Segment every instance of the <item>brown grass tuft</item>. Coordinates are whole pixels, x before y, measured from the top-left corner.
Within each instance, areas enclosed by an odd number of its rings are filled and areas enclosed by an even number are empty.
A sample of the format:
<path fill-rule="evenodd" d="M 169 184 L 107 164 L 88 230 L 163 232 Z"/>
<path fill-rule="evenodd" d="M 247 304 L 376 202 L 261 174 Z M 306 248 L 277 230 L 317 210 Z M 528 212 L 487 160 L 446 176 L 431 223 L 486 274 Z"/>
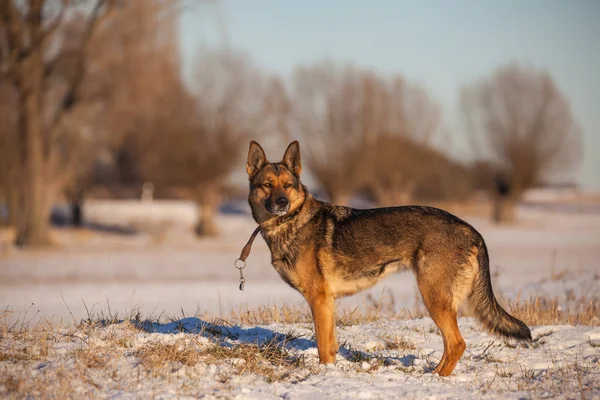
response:
<path fill-rule="evenodd" d="M 393 337 L 389 337 L 385 339 L 385 349 L 390 350 L 413 350 L 417 347 L 412 343 L 408 341 L 402 336 L 397 336 L 397 335 Z"/>
<path fill-rule="evenodd" d="M 268 382 L 272 382 L 279 381 L 289 376 L 290 372 L 294 369 L 304 366 L 304 357 L 294 356 L 287 350 L 286 346 L 295 336 L 292 334 L 283 336 L 275 335 L 270 339 L 261 345 L 245 343 L 229 347 L 223 346 L 217 344 L 205 349 L 201 352 L 201 356 L 204 362 L 212 363 L 225 362 L 233 362 L 237 374 L 251 373 L 265 377 Z"/>
<path fill-rule="evenodd" d="M 192 366 L 196 364 L 200 361 L 200 353 L 197 345 L 192 341 L 183 338 L 172 344 L 168 344 L 159 342 L 149 343 L 143 346 L 132 354 L 139 359 L 142 366 L 148 370 L 154 377 L 167 374 L 177 368 L 177 364 L 188 366 Z"/>
<path fill-rule="evenodd" d="M 232 310 L 230 315 L 224 319 L 232 324 L 250 325 L 280 323 L 286 324 L 295 323 L 308 323 L 313 321 L 308 307 L 304 305 L 294 305 L 296 306 L 284 305 L 280 306 L 276 305 L 270 306 L 261 306 L 253 310 L 242 309 Z"/>
<path fill-rule="evenodd" d="M 554 297 L 533 296 L 526 300 L 523 300 L 518 297 L 514 299 L 500 301 L 506 307 L 508 312 L 517 318 L 522 319 L 527 325 L 555 325 L 559 324 L 591 326 L 600 326 L 600 298 L 596 297 L 588 298 L 584 297 L 580 297 L 573 299 L 569 299 L 569 306 L 563 306 L 564 300 Z"/>
<path fill-rule="evenodd" d="M 100 351 L 99 349 L 89 348 L 81 348 L 74 350 L 72 356 L 80 363 L 87 368 L 93 368 L 97 369 L 104 368 L 107 364 L 110 356 L 104 352 Z"/>
<path fill-rule="evenodd" d="M 589 296 L 573 297 L 566 299 L 567 306 L 565 306 L 565 299 L 557 297 L 534 296 L 524 300 L 519 296 L 513 299 L 499 298 L 499 302 L 509 313 L 522 320 L 529 325 L 557 325 L 562 324 L 573 325 L 600 326 L 600 297 Z M 397 310 L 393 294 L 389 291 L 376 300 L 373 296 L 368 296 L 368 304 L 364 307 L 336 310 L 336 326 L 349 326 L 389 319 L 398 320 L 406 320 L 430 316 L 418 301 L 414 308 Z M 313 323 L 308 306 L 275 306 L 261 307 L 255 310 L 234 311 L 222 320 L 230 324 L 254 325 L 258 324 L 265 325 L 276 323 Z M 474 316 L 467 310 L 459 312 L 461 316 Z"/>

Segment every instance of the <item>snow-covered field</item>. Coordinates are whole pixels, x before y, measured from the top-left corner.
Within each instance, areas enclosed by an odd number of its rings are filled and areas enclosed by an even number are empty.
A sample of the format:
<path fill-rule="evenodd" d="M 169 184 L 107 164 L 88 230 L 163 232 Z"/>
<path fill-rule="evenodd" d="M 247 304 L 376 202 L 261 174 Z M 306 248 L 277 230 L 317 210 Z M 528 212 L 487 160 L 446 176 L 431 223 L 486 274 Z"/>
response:
<path fill-rule="evenodd" d="M 403 321 L 390 319 L 337 328 L 342 347 L 335 367 L 319 367 L 311 323 L 234 326 L 215 326 L 193 317 L 168 325 L 120 323 L 86 328 L 76 325 L 90 314 L 118 315 L 122 317 L 137 309 L 144 316 L 212 315 L 226 317 L 232 312 L 268 305 L 303 304 L 303 299 L 283 282 L 270 265 L 268 249 L 260 238 L 255 242 L 245 270 L 246 286 L 243 292 L 238 291 L 238 273 L 232 264 L 256 225 L 245 212 L 220 215 L 221 237 L 197 241 L 189 232 L 196 216 L 194 206 L 181 202 L 114 202 L 90 201 L 85 211 L 94 228 L 78 232 L 64 227 L 54 232 L 57 248 L 35 251 L 16 250 L 0 236 L 0 306 L 12 312 L 3 318 L 6 323 L 29 321 L 31 328 L 45 319 L 47 336 L 40 342 L 33 331 L 0 335 L 0 395 L 28 393 L 37 398 L 60 393 L 73 397 L 176 398 L 186 397 L 295 398 L 600 398 L 600 326 L 533 326 L 534 345 L 526 348 L 495 339 L 477 328 L 473 319 L 462 318 L 460 322 L 468 348 L 450 379 L 429 374 L 441 356 L 442 341 L 430 318 Z M 495 293 L 504 298 L 540 296 L 557 297 L 563 310 L 572 307 L 577 297 L 597 301 L 600 291 L 600 217 L 597 207 L 539 207 L 532 203 L 520 209 L 521 223 L 498 228 L 485 219 L 464 217 L 481 232 L 488 243 Z M 417 300 L 413 275 L 400 272 L 369 291 L 340 301 L 340 309 L 364 308 L 384 294 L 395 309 L 415 307 Z M 149 362 L 146 350 L 162 346 L 178 354 L 191 349 L 192 359 L 172 357 L 159 364 Z M 265 347 L 284 355 L 275 361 L 265 355 Z M 230 349 L 231 355 L 214 356 L 214 347 Z M 244 359 L 251 351 L 251 343 L 259 357 Z M 254 363 L 265 363 L 265 370 L 254 371 Z M 26 389 L 37 382 L 46 389 Z"/>
<path fill-rule="evenodd" d="M 9 395 L 12 387 L 16 398 L 27 394 L 34 398 L 56 397 L 93 398 L 169 398 L 310 399 L 400 398 L 417 399 L 519 399 L 542 398 L 600 399 L 600 327 L 547 326 L 533 328 L 534 343 L 529 347 L 513 346 L 482 333 L 469 318 L 461 319 L 460 324 L 468 344 L 467 349 L 452 376 L 444 378 L 430 373 L 442 354 L 442 343 L 431 320 L 389 321 L 338 327 L 338 333 L 342 346 L 335 365 L 319 366 L 311 324 L 227 327 L 213 326 L 194 317 L 168 324 L 143 323 L 137 327 L 124 323 L 95 328 L 64 329 L 43 335 L 43 340 L 11 339 L 2 341 L 4 359 L 0 364 L 0 396 Z"/>

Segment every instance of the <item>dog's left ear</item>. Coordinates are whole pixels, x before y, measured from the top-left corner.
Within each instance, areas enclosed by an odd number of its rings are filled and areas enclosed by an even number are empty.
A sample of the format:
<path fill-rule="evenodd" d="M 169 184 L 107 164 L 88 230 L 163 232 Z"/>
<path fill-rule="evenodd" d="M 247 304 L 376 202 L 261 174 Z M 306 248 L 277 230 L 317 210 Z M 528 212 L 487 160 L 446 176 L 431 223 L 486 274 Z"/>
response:
<path fill-rule="evenodd" d="M 300 150 L 298 141 L 293 141 L 288 147 L 285 152 L 282 161 L 293 174 L 297 177 L 299 177 L 301 172 L 302 166 L 301 161 Z"/>

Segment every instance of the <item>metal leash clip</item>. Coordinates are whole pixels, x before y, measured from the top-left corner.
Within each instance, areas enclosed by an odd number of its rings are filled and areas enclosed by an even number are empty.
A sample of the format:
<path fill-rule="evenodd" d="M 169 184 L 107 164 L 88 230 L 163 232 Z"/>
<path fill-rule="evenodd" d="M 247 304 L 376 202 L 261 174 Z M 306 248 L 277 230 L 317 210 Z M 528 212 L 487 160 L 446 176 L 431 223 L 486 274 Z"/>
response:
<path fill-rule="evenodd" d="M 239 284 L 239 290 L 242 291 L 244 290 L 245 279 L 243 275 L 243 269 L 244 269 L 246 265 L 245 261 L 244 261 L 239 258 L 234 262 L 235 267 L 239 270 L 240 275 Z"/>
<path fill-rule="evenodd" d="M 244 290 L 245 279 L 243 275 L 243 270 L 246 265 L 245 259 L 246 260 L 250 253 L 252 244 L 257 235 L 260 231 L 260 225 L 254 231 L 246 244 L 243 248 L 241 252 L 240 257 L 234 262 L 234 266 L 239 270 L 240 274 L 239 287 L 240 291 Z"/>

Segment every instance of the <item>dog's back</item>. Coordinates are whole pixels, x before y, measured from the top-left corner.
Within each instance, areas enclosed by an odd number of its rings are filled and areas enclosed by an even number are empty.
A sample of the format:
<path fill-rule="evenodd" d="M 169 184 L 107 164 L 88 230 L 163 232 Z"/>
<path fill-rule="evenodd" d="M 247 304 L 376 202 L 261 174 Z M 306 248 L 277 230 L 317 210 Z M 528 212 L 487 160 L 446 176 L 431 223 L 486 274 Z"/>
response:
<path fill-rule="evenodd" d="M 530 331 L 522 322 L 511 316 L 497 303 L 492 289 L 489 270 L 489 258 L 485 241 L 478 231 L 461 219 L 441 209 L 421 206 L 407 206 L 361 210 L 344 207 L 325 205 L 324 210 L 335 223 L 331 225 L 331 252 L 334 256 L 332 270 L 337 279 L 348 282 L 360 282 L 360 289 L 371 286 L 391 272 L 406 268 L 412 270 L 423 288 L 433 286 L 438 295 L 452 297 L 452 307 L 458 307 L 467 297 L 470 306 L 478 319 L 493 333 L 524 340 L 531 340 Z"/>

